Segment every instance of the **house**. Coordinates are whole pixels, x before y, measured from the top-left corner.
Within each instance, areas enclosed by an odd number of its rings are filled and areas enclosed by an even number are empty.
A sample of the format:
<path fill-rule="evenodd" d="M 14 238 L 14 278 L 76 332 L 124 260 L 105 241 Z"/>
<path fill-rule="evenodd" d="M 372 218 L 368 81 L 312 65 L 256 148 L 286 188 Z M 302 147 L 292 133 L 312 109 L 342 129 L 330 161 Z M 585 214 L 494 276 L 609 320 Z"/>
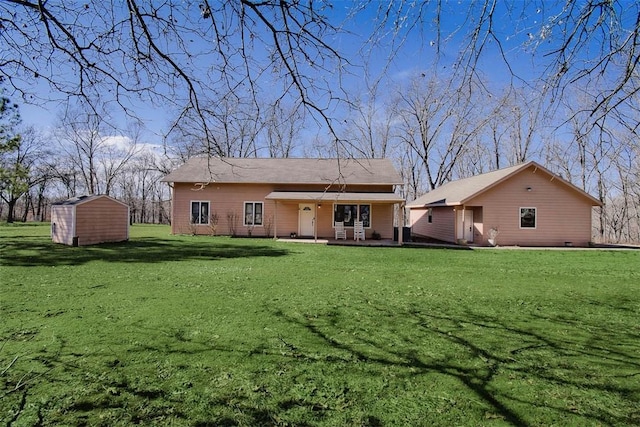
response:
<path fill-rule="evenodd" d="M 129 205 L 105 195 L 90 195 L 76 197 L 60 202 L 52 204 L 51 213 L 51 233 L 53 242 L 76 246 L 90 245 L 99 243 L 124 241 L 129 239 Z"/>
<path fill-rule="evenodd" d="M 592 239 L 592 211 L 594 206 L 603 206 L 600 201 L 535 162 L 532 161 L 469 178 L 450 182 L 425 194 L 407 205 L 413 234 L 447 242 L 470 243 L 481 245 L 560 246 L 587 246 Z"/>
<path fill-rule="evenodd" d="M 371 238 L 374 232 L 384 239 L 393 239 L 395 214 L 405 199 L 395 194 L 395 188 L 403 182 L 389 159 L 234 158 L 215 158 L 199 156 L 192 158 L 164 178 L 172 186 L 172 234 L 219 234 L 241 236 L 335 238 L 335 222 L 342 222 L 349 238 L 353 238 L 355 220 L 364 222 L 365 238 Z"/>

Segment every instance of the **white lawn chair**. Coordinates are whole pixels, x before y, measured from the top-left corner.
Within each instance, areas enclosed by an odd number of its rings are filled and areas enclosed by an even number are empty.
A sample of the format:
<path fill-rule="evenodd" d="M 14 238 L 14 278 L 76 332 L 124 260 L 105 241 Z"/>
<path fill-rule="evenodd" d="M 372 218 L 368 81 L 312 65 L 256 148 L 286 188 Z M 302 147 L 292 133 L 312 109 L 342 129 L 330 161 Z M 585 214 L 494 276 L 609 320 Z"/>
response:
<path fill-rule="evenodd" d="M 355 221 L 354 224 L 354 240 L 365 240 L 365 232 L 364 225 L 363 221 Z"/>
<path fill-rule="evenodd" d="M 342 222 L 335 222 L 334 226 L 335 230 L 335 239 L 337 240 L 341 239 L 346 240 L 346 231 L 344 227 L 344 223 Z"/>

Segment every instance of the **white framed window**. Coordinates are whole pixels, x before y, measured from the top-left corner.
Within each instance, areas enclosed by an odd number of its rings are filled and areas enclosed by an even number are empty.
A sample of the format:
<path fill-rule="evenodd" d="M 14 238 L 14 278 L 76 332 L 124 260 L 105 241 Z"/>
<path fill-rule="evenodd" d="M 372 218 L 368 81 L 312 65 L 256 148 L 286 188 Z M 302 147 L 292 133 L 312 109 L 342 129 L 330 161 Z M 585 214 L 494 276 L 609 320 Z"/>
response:
<path fill-rule="evenodd" d="M 244 202 L 244 211 L 243 222 L 244 226 L 263 226 L 263 202 Z"/>
<path fill-rule="evenodd" d="M 354 221 L 358 220 L 362 221 L 365 228 L 371 228 L 371 205 L 367 204 L 354 205 L 340 204 L 334 204 L 334 222 L 343 222 L 345 227 L 354 227 Z"/>
<path fill-rule="evenodd" d="M 432 208 L 428 208 L 427 214 L 428 220 L 427 222 L 429 223 L 433 223 L 433 210 Z"/>
<path fill-rule="evenodd" d="M 209 223 L 210 201 L 191 201 L 191 224 L 205 225 Z"/>
<path fill-rule="evenodd" d="M 520 229 L 536 229 L 537 225 L 537 208 L 533 207 L 522 207 L 519 209 L 520 217 Z"/>

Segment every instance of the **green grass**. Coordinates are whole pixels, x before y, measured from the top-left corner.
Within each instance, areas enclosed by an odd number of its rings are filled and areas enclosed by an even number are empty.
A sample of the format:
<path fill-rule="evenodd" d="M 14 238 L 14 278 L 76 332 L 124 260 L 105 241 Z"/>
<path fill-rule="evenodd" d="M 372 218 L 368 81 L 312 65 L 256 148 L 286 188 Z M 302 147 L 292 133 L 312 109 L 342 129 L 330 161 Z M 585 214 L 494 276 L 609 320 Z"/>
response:
<path fill-rule="evenodd" d="M 46 225 L 0 226 L 0 424 L 14 426 L 48 425 L 297 426 L 363 426 L 640 425 L 640 251 L 462 251 L 403 248 L 338 247 L 219 237 L 171 236 L 164 226 L 133 226 L 130 242 L 77 248 L 51 244 Z"/>

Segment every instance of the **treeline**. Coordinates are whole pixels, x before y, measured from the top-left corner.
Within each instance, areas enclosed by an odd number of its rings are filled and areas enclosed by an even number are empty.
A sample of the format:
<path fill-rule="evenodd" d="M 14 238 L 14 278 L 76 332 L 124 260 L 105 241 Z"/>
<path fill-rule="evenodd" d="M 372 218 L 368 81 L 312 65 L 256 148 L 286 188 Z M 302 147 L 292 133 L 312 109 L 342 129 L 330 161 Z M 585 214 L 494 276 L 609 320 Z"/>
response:
<path fill-rule="evenodd" d="M 640 242 L 640 149 L 635 129 L 627 116 L 594 116 L 587 107 L 596 100 L 588 98 L 586 90 L 577 95 L 568 94 L 564 108 L 549 108 L 539 90 L 509 87 L 491 92 L 487 84 L 475 85 L 479 90 L 465 91 L 451 81 L 419 74 L 384 89 L 374 86 L 366 88 L 367 97 L 353 102 L 340 126 L 333 129 L 338 138 L 321 130 L 298 111 L 278 105 L 260 111 L 238 101 L 229 110 L 225 120 L 213 119 L 207 132 L 201 131 L 186 118 L 173 127 L 162 143 L 150 144 L 139 126 L 115 129 L 107 111 L 74 109 L 61 116 L 55 130 L 46 132 L 33 128 L 16 128 L 18 142 L 2 151 L 3 178 L 0 217 L 8 221 L 47 220 L 51 203 L 82 194 L 106 194 L 130 204 L 132 223 L 166 223 L 170 221 L 170 188 L 160 180 L 174 167 L 194 155 L 213 155 L 225 157 L 319 157 L 391 158 L 404 179 L 403 194 L 407 202 L 451 180 L 467 177 L 530 160 L 538 161 L 604 203 L 604 208 L 594 210 L 594 240 L 602 242 Z M 629 98 L 628 111 L 635 111 L 635 98 Z M 589 88 L 596 98 L 597 89 Z"/>
<path fill-rule="evenodd" d="M 0 156 L 0 218 L 9 222 L 18 221 L 49 221 L 51 204 L 84 194 L 107 194 L 130 205 L 131 222 L 150 223 L 168 223 L 170 219 L 170 192 L 168 186 L 159 180 L 172 168 L 171 163 L 158 147 L 142 142 L 140 129 L 133 128 L 123 131 L 117 131 L 107 126 L 107 115 L 77 111 L 63 116 L 57 129 L 46 131 L 32 127 L 20 127 L 19 109 L 13 104 L 15 108 L 4 110 L 1 118 L 3 141 Z M 5 103 L 11 103 L 5 96 Z"/>

